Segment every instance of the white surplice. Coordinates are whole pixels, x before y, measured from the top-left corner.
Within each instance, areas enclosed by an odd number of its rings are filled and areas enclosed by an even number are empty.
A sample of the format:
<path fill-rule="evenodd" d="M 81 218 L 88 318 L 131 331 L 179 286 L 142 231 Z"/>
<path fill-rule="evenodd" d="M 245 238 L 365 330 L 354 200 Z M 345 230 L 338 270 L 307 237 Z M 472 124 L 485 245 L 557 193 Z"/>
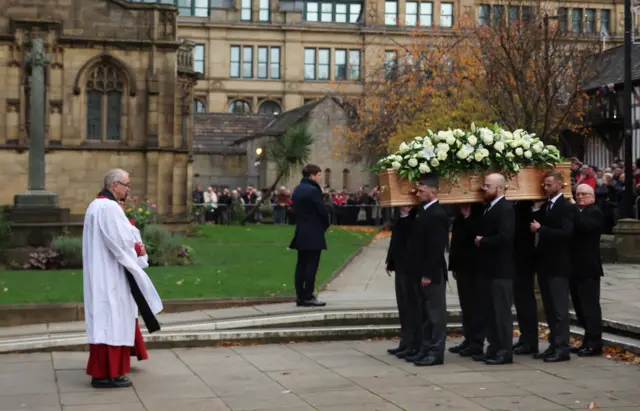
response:
<path fill-rule="evenodd" d="M 137 261 L 139 266 L 143 269 L 149 267 L 148 260 L 148 256 L 145 252 L 145 255 L 137 257 Z M 140 232 L 136 226 L 132 225 L 131 224 L 132 232 L 133 236 L 136 243 L 142 243 L 142 240 Z"/>
<path fill-rule="evenodd" d="M 104 198 L 97 198 L 89 205 L 85 216 L 83 234 L 83 259 L 84 305 L 88 344 L 104 344 L 114 346 L 134 346 L 135 324 L 138 313 L 138 308 L 132 295 L 124 267 L 131 273 L 153 314 L 159 313 L 163 308 L 160 298 L 151 280 L 141 267 L 135 249 L 135 243 L 139 241 L 134 233 L 133 227 L 118 202 Z"/>

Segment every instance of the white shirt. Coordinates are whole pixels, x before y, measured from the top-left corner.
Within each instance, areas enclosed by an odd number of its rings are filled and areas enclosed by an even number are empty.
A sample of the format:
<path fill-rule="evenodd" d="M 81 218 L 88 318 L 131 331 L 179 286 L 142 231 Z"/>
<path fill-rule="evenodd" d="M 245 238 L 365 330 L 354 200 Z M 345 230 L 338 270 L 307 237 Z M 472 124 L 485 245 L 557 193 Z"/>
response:
<path fill-rule="evenodd" d="M 504 195 L 502 195 L 496 198 L 497 199 L 492 200 L 488 208 L 486 209 L 485 214 L 490 211 L 493 206 L 499 201 L 503 198 L 504 198 Z"/>
<path fill-rule="evenodd" d="M 426 210 L 433 204 L 439 201 L 436 199 L 428 203 L 423 206 L 423 209 Z"/>
<path fill-rule="evenodd" d="M 553 207 L 555 203 L 563 194 L 562 192 L 554 197 L 548 200 L 547 206 L 548 210 L 551 210 Z M 532 211 L 535 212 L 541 209 L 539 208 L 532 207 Z"/>

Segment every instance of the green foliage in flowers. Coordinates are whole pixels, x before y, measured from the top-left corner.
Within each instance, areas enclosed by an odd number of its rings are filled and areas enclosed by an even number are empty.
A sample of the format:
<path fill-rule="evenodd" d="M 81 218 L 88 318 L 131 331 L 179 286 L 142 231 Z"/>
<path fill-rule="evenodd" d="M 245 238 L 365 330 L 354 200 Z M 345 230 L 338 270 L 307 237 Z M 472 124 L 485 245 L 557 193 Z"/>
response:
<path fill-rule="evenodd" d="M 136 195 L 131 199 L 126 201 L 125 206 L 125 213 L 128 218 L 134 220 L 138 229 L 142 232 L 147 225 L 155 223 L 157 215 L 156 212 L 156 205 L 148 201 L 142 201 Z"/>
<path fill-rule="evenodd" d="M 156 266 L 189 265 L 193 263 L 194 252 L 192 248 L 183 245 L 183 238 L 167 231 L 163 226 L 151 224 L 145 227 L 144 231 L 142 231 L 142 237 L 148 255 L 149 265 Z"/>
<path fill-rule="evenodd" d="M 60 236 L 54 239 L 51 245 L 51 249 L 55 252 L 59 254 L 62 260 L 62 266 L 69 268 L 82 268 L 82 237 Z"/>
<path fill-rule="evenodd" d="M 393 169 L 400 175 L 414 181 L 424 174 L 436 172 L 442 177 L 455 182 L 461 173 L 479 173 L 498 171 L 510 176 L 518 172 L 521 167 L 532 166 L 551 168 L 562 161 L 559 150 L 554 146 L 545 144 L 535 135 L 520 129 L 512 132 L 501 128 L 496 124 L 491 128 L 477 127 L 472 123 L 469 130 L 454 129 L 435 132 L 428 130 L 424 137 L 419 136 L 407 143 L 401 143 L 398 151 L 378 161 L 374 171 Z"/>

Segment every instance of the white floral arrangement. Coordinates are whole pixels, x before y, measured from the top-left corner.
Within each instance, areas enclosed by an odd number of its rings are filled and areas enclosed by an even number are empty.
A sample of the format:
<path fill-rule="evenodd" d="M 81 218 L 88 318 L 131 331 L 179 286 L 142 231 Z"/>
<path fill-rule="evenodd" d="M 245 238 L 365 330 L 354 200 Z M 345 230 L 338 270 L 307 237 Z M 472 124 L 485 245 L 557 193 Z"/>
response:
<path fill-rule="evenodd" d="M 377 172 L 392 169 L 402 176 L 414 182 L 422 175 L 434 172 L 442 177 L 454 180 L 462 173 L 480 173 L 488 171 L 498 171 L 510 176 L 518 172 L 521 167 L 532 166 L 551 168 L 563 161 L 559 151 L 554 145 L 546 145 L 534 134 L 519 129 L 512 132 L 501 128 L 497 124 L 492 128 L 481 128 L 472 124 L 469 130 L 454 129 L 435 132 L 428 130 L 425 136 L 415 137 L 412 141 L 401 143 L 397 152 L 379 160 L 375 168 Z"/>

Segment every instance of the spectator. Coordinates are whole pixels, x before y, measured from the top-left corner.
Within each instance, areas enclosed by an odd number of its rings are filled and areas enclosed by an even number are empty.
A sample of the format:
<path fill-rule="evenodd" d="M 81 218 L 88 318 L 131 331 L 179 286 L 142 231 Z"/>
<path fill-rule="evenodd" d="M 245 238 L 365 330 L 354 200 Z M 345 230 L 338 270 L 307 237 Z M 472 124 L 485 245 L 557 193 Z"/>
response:
<path fill-rule="evenodd" d="M 205 219 L 206 222 L 211 223 L 215 222 L 216 216 L 216 212 L 218 201 L 217 195 L 214 188 L 210 186 L 204 194 Z"/>
<path fill-rule="evenodd" d="M 577 177 L 576 186 L 581 184 L 585 184 L 591 186 L 595 192 L 597 188 L 597 181 L 593 169 L 589 165 L 583 164 L 580 169 L 580 172 Z"/>

